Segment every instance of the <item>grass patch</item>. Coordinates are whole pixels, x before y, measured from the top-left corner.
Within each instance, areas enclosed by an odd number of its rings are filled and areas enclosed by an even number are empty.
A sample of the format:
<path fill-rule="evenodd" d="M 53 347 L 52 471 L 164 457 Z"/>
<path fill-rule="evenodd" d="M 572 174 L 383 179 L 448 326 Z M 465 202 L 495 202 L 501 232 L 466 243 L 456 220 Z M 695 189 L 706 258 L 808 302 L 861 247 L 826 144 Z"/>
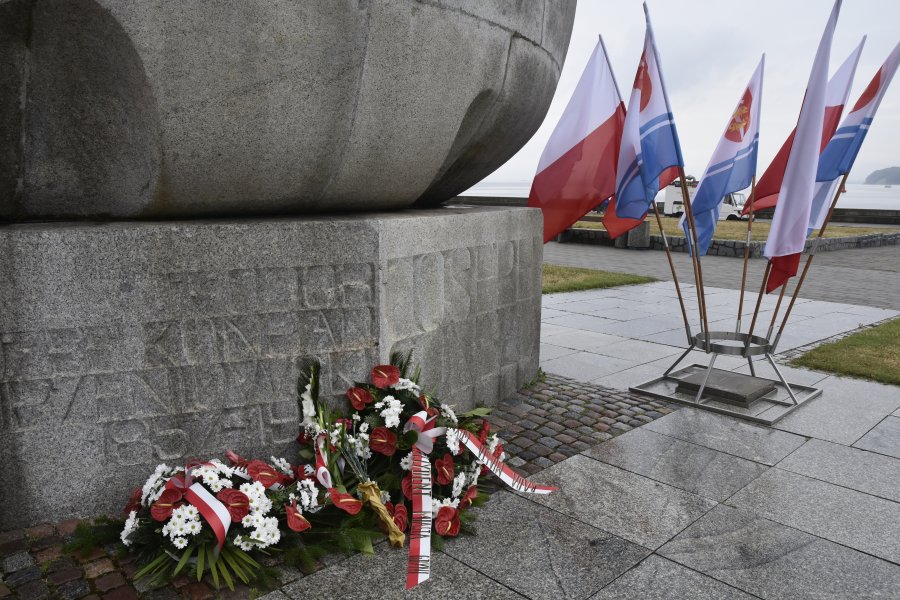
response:
<path fill-rule="evenodd" d="M 635 275 L 596 270 L 584 268 L 568 267 L 544 264 L 542 268 L 542 293 L 546 294 L 551 293 L 577 291 L 647 283 L 657 281 L 653 278 Z"/>
<path fill-rule="evenodd" d="M 855 227 L 831 226 L 825 230 L 825 238 L 863 235 L 877 233 L 893 233 L 900 230 L 886 227 Z M 746 240 L 747 221 L 731 221 L 723 220 L 718 223 L 715 234 L 715 239 L 732 240 Z M 751 233 L 751 241 L 766 241 L 771 226 L 769 222 L 760 222 L 754 221 Z M 663 227 L 668 236 L 684 236 L 683 230 L 679 225 L 679 219 L 672 217 L 663 217 Z M 603 229 L 602 223 L 595 221 L 578 221 L 572 228 L 593 229 Z M 651 234 L 658 232 L 658 226 L 655 219 L 652 215 L 647 217 L 650 224 Z M 817 230 L 810 235 L 814 236 L 817 234 Z"/>
<path fill-rule="evenodd" d="M 867 329 L 832 343 L 820 346 L 793 360 L 791 364 L 853 377 L 865 378 L 887 384 L 900 385 L 900 319 L 895 319 L 881 325 Z"/>

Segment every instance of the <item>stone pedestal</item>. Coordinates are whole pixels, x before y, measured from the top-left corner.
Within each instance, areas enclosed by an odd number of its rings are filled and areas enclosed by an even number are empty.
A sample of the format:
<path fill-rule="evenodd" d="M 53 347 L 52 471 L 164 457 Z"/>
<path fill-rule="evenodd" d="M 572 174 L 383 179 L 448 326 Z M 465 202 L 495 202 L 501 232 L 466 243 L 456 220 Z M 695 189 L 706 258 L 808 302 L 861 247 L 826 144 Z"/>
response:
<path fill-rule="evenodd" d="M 314 356 L 323 362 L 323 393 L 335 403 L 354 380 L 365 380 L 372 366 L 397 350 L 416 349 L 415 361 L 423 364 L 423 385 L 464 410 L 478 404 L 491 405 L 532 378 L 538 367 L 542 243 L 540 211 L 515 208 L 447 208 L 354 216 L 180 222 L 10 225 L 0 229 L 4 251 L 0 266 L 0 507 L 0 529 L 121 509 L 131 486 L 140 485 L 157 463 L 179 464 L 187 459 L 221 455 L 227 449 L 265 458 L 289 449 L 297 431 L 296 386 L 300 361 Z"/>

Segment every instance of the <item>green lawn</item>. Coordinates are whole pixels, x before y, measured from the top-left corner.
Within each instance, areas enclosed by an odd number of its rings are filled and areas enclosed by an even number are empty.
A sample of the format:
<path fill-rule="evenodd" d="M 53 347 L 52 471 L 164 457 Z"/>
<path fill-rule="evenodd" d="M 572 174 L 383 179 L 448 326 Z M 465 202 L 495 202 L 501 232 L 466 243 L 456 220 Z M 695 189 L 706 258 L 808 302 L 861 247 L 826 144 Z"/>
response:
<path fill-rule="evenodd" d="M 824 237 L 840 237 L 862 235 L 876 233 L 895 233 L 898 229 L 887 227 L 869 227 L 831 226 L 826 229 Z M 730 221 L 724 220 L 717 223 L 715 239 L 732 240 L 746 240 L 747 221 Z M 766 241 L 771 226 L 769 222 L 754 222 L 751 231 L 751 239 L 755 241 Z M 683 236 L 684 232 L 679 225 L 679 219 L 672 217 L 662 217 L 663 227 L 668 236 Z M 603 229 L 602 223 L 598 221 L 578 221 L 571 228 L 596 229 Z M 651 234 L 658 234 L 658 226 L 655 218 L 651 213 L 648 217 Z M 814 231 L 812 235 L 816 235 L 818 231 Z"/>
<path fill-rule="evenodd" d="M 544 264 L 542 271 L 543 279 L 542 290 L 543 294 L 565 292 L 639 284 L 653 282 L 653 278 L 635 275 L 580 268 Z"/>
<path fill-rule="evenodd" d="M 792 364 L 848 376 L 864 378 L 888 384 L 900 385 L 900 319 L 895 319 L 879 326 L 867 329 L 835 342 L 818 347 L 791 362 Z"/>

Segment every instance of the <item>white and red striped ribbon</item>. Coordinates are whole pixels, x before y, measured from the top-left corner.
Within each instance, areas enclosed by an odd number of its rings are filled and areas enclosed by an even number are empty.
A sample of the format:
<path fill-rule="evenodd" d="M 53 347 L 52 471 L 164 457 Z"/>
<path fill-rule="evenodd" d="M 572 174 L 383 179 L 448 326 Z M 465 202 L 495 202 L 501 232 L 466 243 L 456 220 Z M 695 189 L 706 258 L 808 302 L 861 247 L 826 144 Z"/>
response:
<path fill-rule="evenodd" d="M 432 488 L 431 471 L 431 464 L 426 454 L 414 446 L 412 450 L 412 486 L 413 504 L 408 562 L 406 589 L 410 589 L 430 578 L 430 570 L 431 548 L 430 539 L 432 524 L 432 506 L 431 492 Z"/>
<path fill-rule="evenodd" d="M 189 503 L 195 506 L 213 530 L 218 542 L 218 551 L 222 550 L 231 521 L 230 514 L 224 504 L 216 498 L 200 483 L 194 483 L 185 491 L 185 497 Z"/>
<path fill-rule="evenodd" d="M 546 494 L 559 489 L 555 487 L 535 484 L 517 473 L 499 459 L 494 457 L 470 431 L 455 429 L 447 429 L 448 438 L 452 436 L 459 442 L 463 444 L 495 475 L 507 485 L 517 491 L 525 493 Z"/>
<path fill-rule="evenodd" d="M 327 462 L 324 456 L 323 447 L 326 442 L 323 434 L 316 440 L 315 447 L 316 477 L 320 484 L 327 489 L 330 489 L 334 487 L 330 473 L 328 469 Z"/>

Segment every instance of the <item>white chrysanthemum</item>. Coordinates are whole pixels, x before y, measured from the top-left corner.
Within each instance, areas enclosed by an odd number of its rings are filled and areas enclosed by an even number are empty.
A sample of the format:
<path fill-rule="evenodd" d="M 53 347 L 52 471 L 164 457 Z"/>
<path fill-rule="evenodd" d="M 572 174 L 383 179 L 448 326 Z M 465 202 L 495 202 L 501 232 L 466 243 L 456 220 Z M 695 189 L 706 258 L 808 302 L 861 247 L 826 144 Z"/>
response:
<path fill-rule="evenodd" d="M 448 405 L 442 404 L 440 409 L 443 416 L 455 424 L 458 424 L 458 420 L 456 415 L 452 408 Z"/>
<path fill-rule="evenodd" d="M 460 446 L 459 439 L 455 434 L 455 430 L 448 430 L 446 437 L 446 444 L 450 453 L 455 456 L 460 454 L 461 450 Z"/>
<path fill-rule="evenodd" d="M 449 506 L 454 508 L 458 508 L 460 500 L 457 498 L 449 499 L 451 498 L 445 498 L 442 502 L 432 497 L 432 517 L 436 519 L 438 511 L 445 506 Z"/>
<path fill-rule="evenodd" d="M 380 493 L 380 498 L 382 503 L 385 504 L 391 501 L 390 495 L 388 492 L 382 491 Z"/>
<path fill-rule="evenodd" d="M 280 470 L 285 474 L 290 476 L 293 475 L 293 470 L 290 464 L 286 459 L 282 458 L 276 458 L 275 456 L 271 456 L 271 461 L 274 466 Z"/>
<path fill-rule="evenodd" d="M 452 492 L 452 496 L 455 498 L 459 497 L 462 493 L 467 478 L 465 473 L 461 472 L 455 477 L 453 481 Z"/>
<path fill-rule="evenodd" d="M 142 488 L 141 505 L 148 506 L 155 501 L 162 492 L 164 481 L 171 473 L 172 469 L 167 464 L 158 464 L 154 472 L 146 481 Z"/>
<path fill-rule="evenodd" d="M 120 536 L 121 541 L 125 546 L 129 546 L 132 542 L 127 538 L 138 528 L 137 511 L 131 511 L 126 521 Z"/>
<path fill-rule="evenodd" d="M 487 448 L 492 454 L 496 449 L 499 444 L 500 444 L 501 440 L 496 434 L 492 434 L 487 441 Z"/>
<path fill-rule="evenodd" d="M 176 548 L 181 549 L 185 548 L 188 544 L 187 538 L 182 537 L 176 537 L 171 540 L 173 544 Z"/>
<path fill-rule="evenodd" d="M 359 431 L 362 433 L 366 433 L 368 432 L 370 427 L 368 422 L 364 422 L 362 423 L 361 423 L 359 427 Z"/>
<path fill-rule="evenodd" d="M 412 452 L 403 457 L 400 461 L 400 467 L 406 471 L 410 471 L 412 467 Z"/>
<path fill-rule="evenodd" d="M 400 415 L 402 411 L 402 403 L 392 396 L 386 396 L 383 401 L 384 403 L 384 409 L 380 412 L 380 416 L 384 419 L 386 427 L 391 428 L 399 426 L 400 422 Z"/>
<path fill-rule="evenodd" d="M 361 419 L 361 417 L 358 412 L 354 412 L 351 416 L 351 419 L 356 422 L 359 422 Z"/>
<path fill-rule="evenodd" d="M 300 503 L 304 511 L 316 508 L 318 504 L 318 493 L 312 480 L 305 479 L 297 483 L 297 488 L 300 494 Z"/>
<path fill-rule="evenodd" d="M 408 390 L 418 396 L 421 392 L 421 389 L 416 383 L 409 379 L 404 378 L 400 378 L 397 383 L 390 386 L 391 389 L 400 390 L 398 391 Z"/>

